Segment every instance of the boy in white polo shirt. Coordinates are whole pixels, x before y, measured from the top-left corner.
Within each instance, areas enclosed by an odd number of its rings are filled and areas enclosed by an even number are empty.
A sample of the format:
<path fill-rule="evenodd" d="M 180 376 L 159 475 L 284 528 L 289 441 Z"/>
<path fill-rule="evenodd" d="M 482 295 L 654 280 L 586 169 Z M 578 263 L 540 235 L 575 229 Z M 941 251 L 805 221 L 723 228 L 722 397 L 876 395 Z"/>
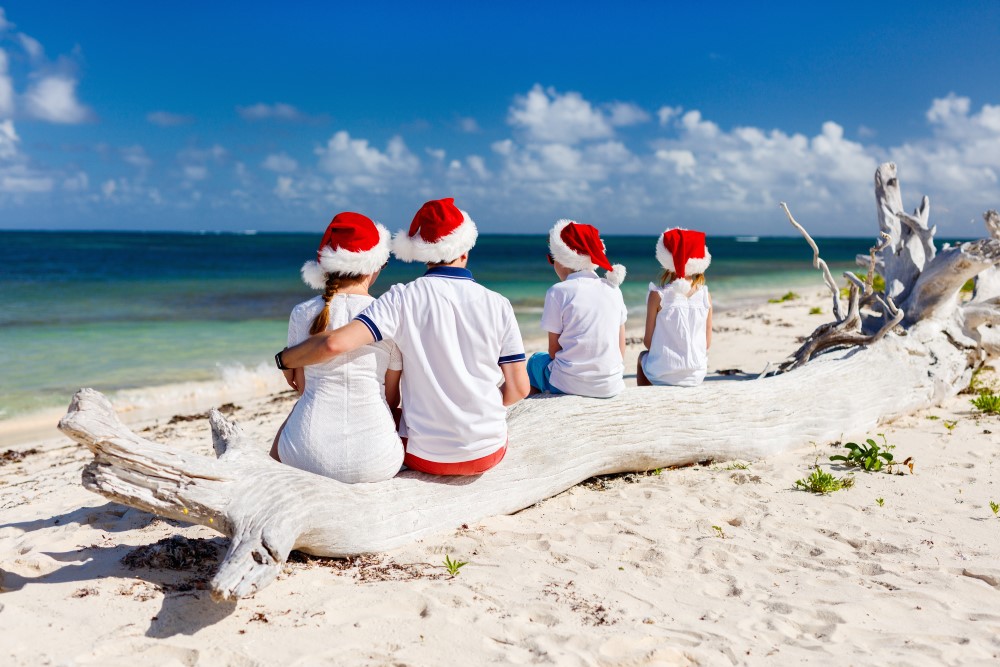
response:
<path fill-rule="evenodd" d="M 292 368 L 321 362 L 374 341 L 393 339 L 403 355 L 404 365 L 401 386 L 403 417 L 407 438 L 405 464 L 412 469 L 443 475 L 476 475 L 498 464 L 507 450 L 506 407 L 526 396 L 529 390 L 522 339 L 509 300 L 477 283 L 465 264 L 478 235 L 474 222 L 448 198 L 427 202 L 416 214 L 408 232 L 400 231 L 393 240 L 393 252 L 402 261 L 421 261 L 429 264 L 427 274 L 407 284 L 396 284 L 349 324 L 335 331 L 321 333 L 275 356 L 280 365 Z"/>
<path fill-rule="evenodd" d="M 561 280 L 546 292 L 541 324 L 549 334 L 549 352 L 534 354 L 528 362 L 528 372 L 533 393 L 543 392 L 571 394 L 599 398 L 611 398 L 624 390 L 623 365 L 627 311 L 620 288 L 627 270 L 621 265 L 611 265 L 605 253 L 605 247 L 596 227 L 561 219 L 549 233 L 549 260 Z M 601 279 L 594 270 L 599 267 L 605 269 L 607 274 Z"/>

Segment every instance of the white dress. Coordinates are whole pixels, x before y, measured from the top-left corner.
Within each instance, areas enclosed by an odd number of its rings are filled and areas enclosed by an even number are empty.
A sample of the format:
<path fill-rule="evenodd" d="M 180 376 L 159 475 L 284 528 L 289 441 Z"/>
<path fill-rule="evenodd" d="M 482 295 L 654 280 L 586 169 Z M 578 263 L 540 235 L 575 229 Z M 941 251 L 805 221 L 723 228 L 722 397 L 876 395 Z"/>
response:
<path fill-rule="evenodd" d="M 697 386 L 702 382 L 707 372 L 707 347 L 706 330 L 710 305 L 707 287 L 702 286 L 689 297 L 676 291 L 671 284 L 660 287 L 650 282 L 649 291 L 659 293 L 661 308 L 657 315 L 649 351 L 642 362 L 643 372 L 653 385 Z"/>
<path fill-rule="evenodd" d="M 379 341 L 320 364 L 305 367 L 305 390 L 293 409 L 279 439 L 278 453 L 281 461 L 291 466 L 348 483 L 384 481 L 396 475 L 402 464 L 404 452 L 385 398 L 384 381 L 386 369 L 402 370 L 402 359 L 397 347 L 390 341 Z M 288 345 L 293 346 L 307 339 L 312 322 L 323 307 L 323 298 L 318 296 L 295 306 L 289 318 Z M 366 295 L 338 294 L 331 300 L 329 330 L 336 329 L 350 322 L 375 299 Z"/>

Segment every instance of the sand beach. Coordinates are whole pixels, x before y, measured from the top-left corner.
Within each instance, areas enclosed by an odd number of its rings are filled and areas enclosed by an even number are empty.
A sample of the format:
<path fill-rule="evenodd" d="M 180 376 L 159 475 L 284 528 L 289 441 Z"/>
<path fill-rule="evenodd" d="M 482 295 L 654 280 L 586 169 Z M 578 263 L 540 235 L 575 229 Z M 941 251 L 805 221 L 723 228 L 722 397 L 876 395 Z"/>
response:
<path fill-rule="evenodd" d="M 341 560 L 294 556 L 274 584 L 238 603 L 213 603 L 204 587 L 224 549 L 225 539 L 200 526 L 187 526 L 107 501 L 82 488 L 79 474 L 91 455 L 62 436 L 14 445 L 0 462 L 0 626 L 5 630 L 0 659 L 10 665 L 323 665 L 552 664 L 585 665 L 992 664 L 1000 658 L 1000 520 L 989 506 L 1000 498 L 996 472 L 1000 418 L 979 416 L 964 393 L 939 406 L 880 426 L 897 459 L 912 457 L 914 467 L 899 474 L 853 472 L 854 487 L 823 496 L 795 489 L 816 464 L 840 478 L 852 472 L 827 460 L 844 447 L 821 442 L 760 461 L 708 461 L 691 467 L 592 479 L 513 515 L 489 518 L 388 552 Z M 784 358 L 824 317 L 809 314 L 815 306 L 829 313 L 828 296 L 814 289 L 798 299 L 723 312 L 717 316 L 709 369 L 757 373 Z M 200 454 L 212 451 L 207 420 L 200 414 L 178 413 L 136 424 L 146 437 Z M 295 400 L 287 391 L 233 403 L 228 412 L 265 447 Z M 874 436 L 844 423 L 843 442 Z M 467 563 L 452 577 L 444 566 L 445 558 Z M 630 375 L 641 346 L 632 342 L 626 368 Z M 985 371 L 980 381 L 1000 385 L 996 371 Z"/>

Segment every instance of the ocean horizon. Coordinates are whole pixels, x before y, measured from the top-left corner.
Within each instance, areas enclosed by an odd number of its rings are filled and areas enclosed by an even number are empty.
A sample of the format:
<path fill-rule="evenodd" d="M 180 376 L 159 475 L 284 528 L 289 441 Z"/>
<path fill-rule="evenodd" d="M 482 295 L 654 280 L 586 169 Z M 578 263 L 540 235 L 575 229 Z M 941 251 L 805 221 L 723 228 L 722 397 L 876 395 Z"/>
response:
<path fill-rule="evenodd" d="M 186 232 L 54 231 L 0 231 L 0 365 L 0 420 L 15 419 L 43 409 L 66 405 L 73 392 L 83 385 L 97 388 L 139 407 L 151 407 L 199 392 L 220 395 L 239 389 L 265 391 L 284 386 L 271 361 L 273 353 L 284 346 L 288 314 L 294 305 L 315 295 L 298 277 L 302 263 L 313 258 L 319 234 L 302 232 Z M 812 251 L 801 237 L 709 237 L 713 263 L 706 276 L 717 309 L 741 307 L 808 286 L 823 289 L 821 273 L 811 267 Z M 547 235 L 483 234 L 471 254 L 469 267 L 479 282 L 511 299 L 525 340 L 544 336 L 538 324 L 545 291 L 557 279 L 546 260 Z M 660 271 L 654 256 L 655 233 L 645 237 L 606 235 L 608 258 L 629 268 L 623 291 L 633 324 L 642 319 L 648 282 L 657 280 Z M 836 275 L 854 267 L 854 256 L 869 251 L 873 238 L 817 238 L 822 255 Z M 394 283 L 412 280 L 423 273 L 422 265 L 390 261 L 372 290 L 376 297 Z"/>

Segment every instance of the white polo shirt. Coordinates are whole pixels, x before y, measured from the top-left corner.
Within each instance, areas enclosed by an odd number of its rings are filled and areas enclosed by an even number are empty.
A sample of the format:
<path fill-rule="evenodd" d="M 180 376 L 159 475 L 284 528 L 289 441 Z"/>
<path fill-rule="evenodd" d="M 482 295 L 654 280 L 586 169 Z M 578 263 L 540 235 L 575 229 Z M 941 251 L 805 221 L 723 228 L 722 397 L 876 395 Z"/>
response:
<path fill-rule="evenodd" d="M 402 409 L 408 437 L 407 452 L 417 457 L 438 463 L 457 463 L 485 457 L 498 451 L 507 441 L 506 412 L 498 386 L 504 381 L 500 365 L 525 360 L 524 347 L 511 304 L 506 298 L 478 284 L 467 269 L 454 267 L 436 267 L 410 283 L 395 285 L 355 318 L 367 326 L 376 340 L 393 340 L 402 352 L 404 367 L 401 382 Z"/>
<path fill-rule="evenodd" d="M 542 329 L 559 335 L 560 350 L 551 363 L 550 384 L 564 393 L 599 398 L 610 398 L 624 390 L 623 372 L 624 368 L 619 339 L 620 328 L 627 320 L 627 311 L 621 290 L 600 277 L 592 270 L 573 272 L 565 280 L 555 284 L 546 293 L 541 323 Z"/>

